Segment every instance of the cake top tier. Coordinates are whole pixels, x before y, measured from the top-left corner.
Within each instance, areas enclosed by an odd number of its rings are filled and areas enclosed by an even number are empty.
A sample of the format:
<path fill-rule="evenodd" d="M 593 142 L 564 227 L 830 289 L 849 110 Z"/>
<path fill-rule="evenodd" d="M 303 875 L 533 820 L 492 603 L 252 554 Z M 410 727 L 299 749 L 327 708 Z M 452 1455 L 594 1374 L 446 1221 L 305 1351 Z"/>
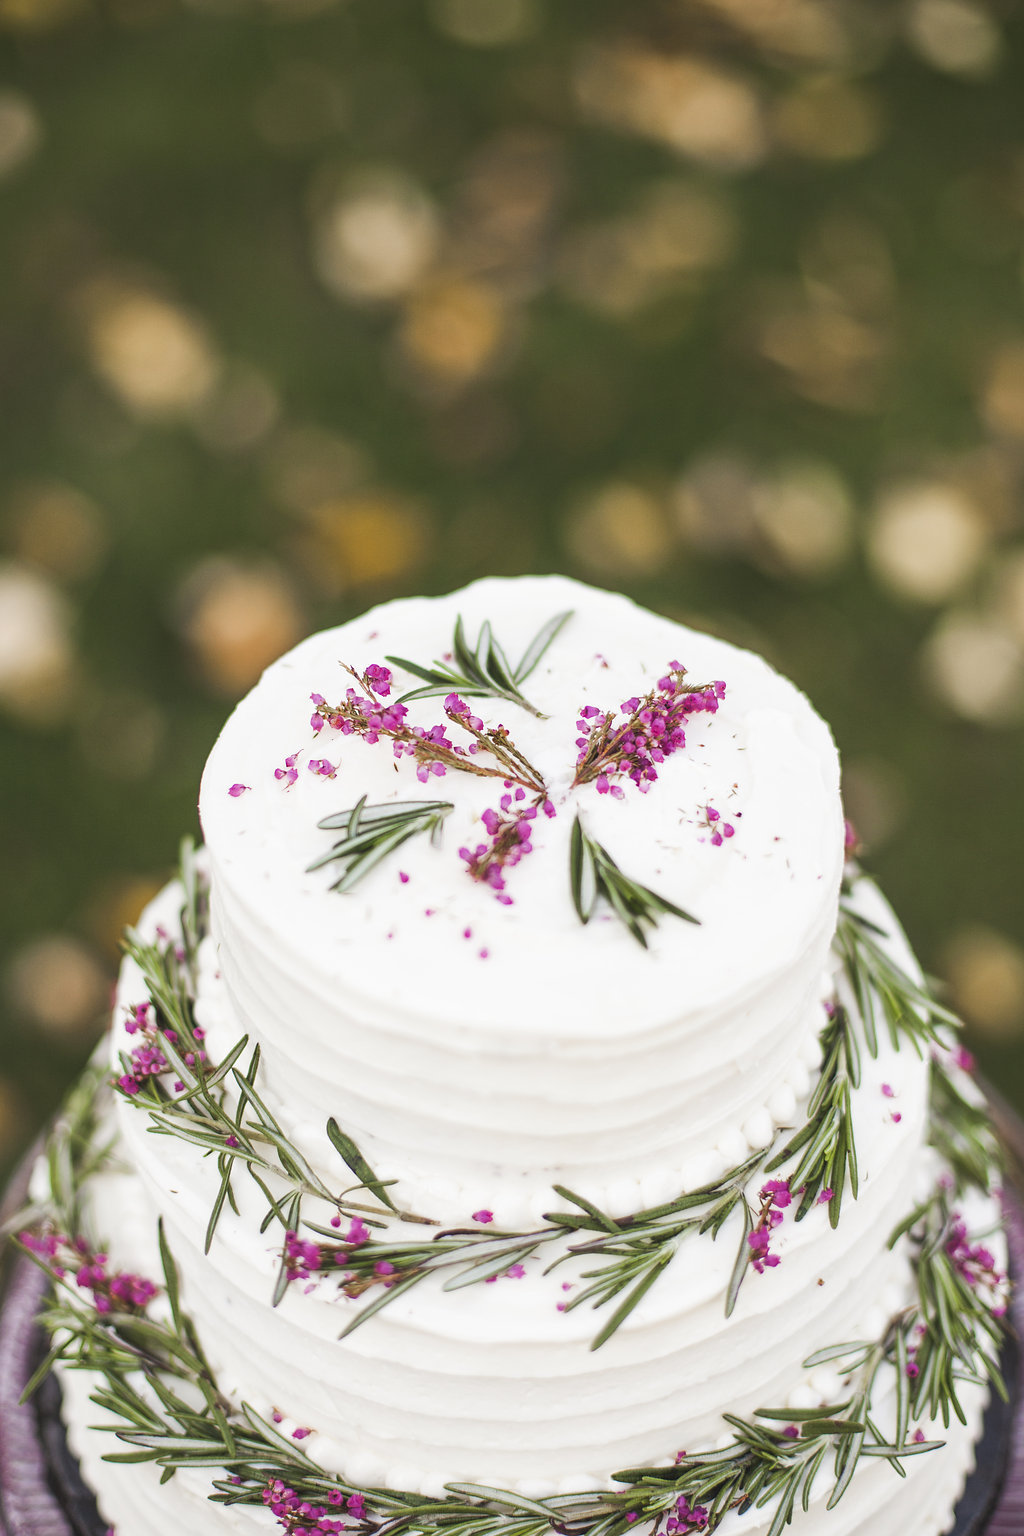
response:
<path fill-rule="evenodd" d="M 482 580 L 453 595 L 392 601 L 341 627 L 315 634 L 271 666 L 225 725 L 203 775 L 200 810 L 215 886 L 234 930 L 273 954 L 281 973 L 335 982 L 353 1012 L 399 1020 L 517 1029 L 521 1040 L 644 1033 L 662 1021 L 744 1003 L 796 962 L 832 927 L 843 859 L 837 756 L 829 731 L 800 692 L 755 655 L 641 609 L 625 598 L 557 577 Z M 460 616 L 471 647 L 486 620 L 514 663 L 549 619 L 568 609 L 571 615 L 522 687 L 541 717 L 504 698 L 465 699 L 484 729 L 500 725 L 546 786 L 505 808 L 518 814 L 541 800 L 517 862 L 474 880 L 467 859 L 491 847 L 503 800 L 519 786 L 451 767 L 421 782 L 413 755 L 395 756 L 392 741 L 345 733 L 330 707 L 365 691 L 344 668 L 389 667 L 394 676 L 382 709 L 422 682 L 385 658 L 402 656 L 426 667 L 451 653 L 454 625 Z M 684 719 L 685 742 L 654 765 L 657 778 L 640 788 L 624 773 L 575 785 L 583 719 L 591 730 L 611 711 L 618 725 L 676 662 L 686 669 L 686 684 L 724 682 L 720 707 Z M 318 828 L 319 821 L 353 807 L 365 796 L 367 807 L 429 800 L 451 804 L 438 837 L 413 836 L 343 895 L 331 890 L 345 864 L 314 866 L 343 834 Z M 602 897 L 585 927 L 571 898 L 570 849 L 577 814 L 588 838 L 605 848 L 626 875 L 695 917 L 695 924 L 663 912 L 643 948 Z M 495 766 L 437 697 L 408 701 L 405 726 L 436 727 L 477 767 Z"/>

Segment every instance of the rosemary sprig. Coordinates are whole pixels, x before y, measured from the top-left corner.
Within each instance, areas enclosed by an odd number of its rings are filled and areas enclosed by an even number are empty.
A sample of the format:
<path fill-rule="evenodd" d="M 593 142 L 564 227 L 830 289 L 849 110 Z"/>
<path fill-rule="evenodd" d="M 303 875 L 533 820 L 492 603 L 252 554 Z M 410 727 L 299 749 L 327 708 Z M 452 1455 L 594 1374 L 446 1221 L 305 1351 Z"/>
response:
<path fill-rule="evenodd" d="M 934 1054 L 930 1064 L 930 1097 L 931 1125 L 930 1140 L 950 1172 L 955 1190 L 959 1193 L 971 1187 L 987 1191 L 1002 1168 L 1003 1154 L 984 1103 L 967 1097 L 941 1057 Z"/>
<path fill-rule="evenodd" d="M 380 862 L 407 840 L 428 832 L 432 845 L 438 845 L 444 820 L 455 807 L 452 802 L 412 801 L 368 806 L 365 794 L 354 807 L 325 818 L 316 825 L 323 830 L 343 830 L 343 835 L 328 852 L 308 866 L 307 873 L 337 861 L 343 866 L 341 875 L 330 888 L 340 893 L 348 892 Z"/>
<path fill-rule="evenodd" d="M 362 697 L 350 688 L 344 699 L 333 705 L 317 696 L 316 715 L 334 728 L 347 728 L 373 743 L 383 738 L 391 742 L 396 757 L 410 756 L 416 764 L 417 775 L 424 784 L 432 776 L 441 776 L 449 770 L 509 781 L 537 794 L 547 791 L 542 776 L 515 745 L 506 726 L 486 727 L 481 719 L 473 716 L 466 701 L 454 695 L 445 699 L 444 712 L 448 720 L 472 737 L 468 750 L 448 740 L 441 726 L 428 730 L 407 724 L 405 707 L 398 701 L 388 702 L 380 679 L 375 680 L 369 667 L 363 674 L 346 664 L 345 670 L 365 691 Z M 480 760 L 480 753 L 495 760 L 491 764 Z"/>
<path fill-rule="evenodd" d="M 466 697 L 492 697 L 515 703 L 538 718 L 544 718 L 539 710 L 524 697 L 520 687 L 532 673 L 573 612 L 569 610 L 557 614 L 544 624 L 528 645 L 518 665 L 511 666 L 489 623 L 482 623 L 475 648 L 471 648 L 466 639 L 461 615 L 456 619 L 452 645 L 454 666 L 437 661 L 430 668 L 407 659 L 390 655 L 385 659 L 424 680 L 426 685 L 403 694 L 398 702 L 441 696 L 454 691 Z"/>
<path fill-rule="evenodd" d="M 709 1232 L 714 1240 L 737 1208 L 743 1215 L 739 1249 L 728 1292 L 726 1311 L 730 1316 L 748 1267 L 749 1248 L 746 1240 L 752 1223 L 745 1190 L 752 1177 L 762 1169 L 766 1155 L 759 1152 L 721 1178 L 665 1204 L 617 1221 L 562 1186 L 555 1186 L 555 1192 L 579 1207 L 585 1214 L 549 1212 L 544 1220 L 572 1230 L 596 1230 L 599 1235 L 587 1243 L 575 1243 L 549 1269 L 569 1258 L 594 1256 L 612 1260 L 599 1268 L 583 1271 L 582 1278 L 591 1282 L 566 1304 L 566 1312 L 588 1302 L 598 1309 L 622 1294 L 623 1299 L 591 1343 L 591 1350 L 599 1348 L 617 1331 L 678 1252 L 682 1240 L 690 1233 L 702 1235 Z"/>
<path fill-rule="evenodd" d="M 990 1383 L 1005 1401 L 1008 1394 L 998 1366 L 1003 1327 L 977 1278 L 957 1256 L 956 1222 L 947 1190 L 940 1186 L 928 1201 L 915 1209 L 894 1231 L 888 1244 L 891 1248 L 908 1232 L 918 1246 L 914 1263 L 918 1289 L 917 1324 L 913 1338 L 913 1367 L 906 1373 L 910 1381 L 911 1415 L 916 1418 L 940 1416 L 948 1428 L 951 1412 L 963 1423 L 967 1421 L 957 1393 L 957 1382 Z"/>
<path fill-rule="evenodd" d="M 144 1076 L 128 1101 L 149 1112 L 152 1133 L 177 1137 L 216 1158 L 219 1181 L 206 1232 L 207 1252 L 225 1208 L 237 1209 L 231 1180 L 242 1164 L 268 1201 L 263 1231 L 276 1220 L 286 1231 L 297 1228 L 303 1199 L 322 1200 L 345 1216 L 362 1216 L 377 1225 L 392 1211 L 408 1222 L 432 1224 L 431 1219 L 396 1211 L 385 1187 L 333 1119 L 328 1122 L 327 1135 L 360 1182 L 340 1194 L 329 1189 L 290 1140 L 257 1089 L 262 1053 L 257 1045 L 246 1066 L 241 1063 L 249 1042 L 245 1035 L 217 1066 L 204 1061 L 193 1016 L 195 979 L 173 940 L 148 944 L 135 930 L 129 930 L 123 948 L 140 969 L 158 1018 L 160 1047 L 181 1090 L 172 1092 L 161 1073 Z M 185 882 L 187 915 L 182 918 L 200 940 L 205 926 L 205 898 L 201 881 Z M 282 1257 L 276 1300 L 282 1296 L 288 1275 Z M 367 1190 L 379 1203 L 369 1205 L 352 1197 Z M 126 1076 L 131 1074 L 131 1056 L 120 1054 Z M 271 1192 L 284 1187 L 285 1195 Z"/>
<path fill-rule="evenodd" d="M 643 926 L 656 927 L 660 916 L 667 913 L 699 926 L 699 920 L 656 892 L 625 875 L 608 851 L 585 832 L 578 813 L 570 837 L 570 884 L 573 902 L 581 923 L 588 924 L 600 896 L 607 900 L 616 915 L 642 947 L 647 948 L 647 937 Z"/>
<path fill-rule="evenodd" d="M 945 1043 L 943 1029 L 957 1031 L 961 1026 L 959 1018 L 938 1002 L 926 986 L 918 982 L 894 960 L 880 941 L 887 937 L 885 932 L 856 909 L 851 900 L 849 884 L 844 884 L 834 945 L 842 960 L 863 1023 L 867 1045 L 872 1056 L 877 1056 L 879 1013 L 886 1026 L 893 1048 L 898 1050 L 904 1038 L 909 1040 L 921 1055 L 927 1047 Z"/>
<path fill-rule="evenodd" d="M 815 1204 L 824 1190 L 829 1190 L 829 1220 L 833 1229 L 839 1225 L 843 1197 L 847 1183 L 855 1200 L 860 1188 L 853 1125 L 851 1092 L 860 1084 L 860 1053 L 855 1029 L 846 1009 L 836 1006 L 820 1035 L 823 1057 L 820 1075 L 809 1102 L 806 1123 L 766 1165 L 766 1172 L 774 1172 L 800 1153 L 800 1159 L 787 1181 L 802 1194 L 795 1218 L 800 1221 Z"/>

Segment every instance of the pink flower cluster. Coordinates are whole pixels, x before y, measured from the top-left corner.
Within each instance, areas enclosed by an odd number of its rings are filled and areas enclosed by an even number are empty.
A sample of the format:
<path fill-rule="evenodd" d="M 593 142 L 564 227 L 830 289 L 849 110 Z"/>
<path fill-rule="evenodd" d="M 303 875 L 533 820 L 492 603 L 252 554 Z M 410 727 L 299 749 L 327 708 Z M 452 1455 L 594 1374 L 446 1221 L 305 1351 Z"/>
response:
<path fill-rule="evenodd" d="M 78 1286 L 91 1292 L 93 1305 L 98 1314 L 106 1314 L 116 1310 L 122 1312 L 141 1312 L 157 1293 L 157 1287 L 147 1279 L 129 1272 L 107 1272 L 108 1256 L 101 1252 L 92 1253 L 84 1238 L 55 1234 L 36 1235 L 30 1232 L 22 1232 L 18 1238 L 25 1247 L 44 1260 L 54 1276 L 60 1280 L 72 1272 Z"/>
<path fill-rule="evenodd" d="M 788 1181 L 769 1180 L 760 1192 L 761 1210 L 757 1226 L 748 1235 L 747 1240 L 750 1250 L 749 1259 L 758 1273 L 763 1273 L 766 1268 L 776 1267 L 780 1262 L 779 1256 L 770 1251 L 771 1232 L 783 1222 L 783 1211 L 790 1206 L 792 1198 Z"/>
<path fill-rule="evenodd" d="M 365 1517 L 365 1503 L 362 1495 L 356 1494 L 347 1497 L 339 1490 L 333 1490 L 327 1494 L 326 1505 L 312 1505 L 280 1480 L 276 1479 L 267 1486 L 262 1495 L 263 1502 L 275 1516 L 286 1536 L 336 1536 L 350 1527 L 336 1516 L 345 1509 L 359 1522 Z"/>
<path fill-rule="evenodd" d="M 691 1506 L 685 1494 L 676 1499 L 676 1513 L 668 1518 L 665 1525 L 666 1536 L 676 1536 L 676 1533 L 683 1533 L 706 1530 L 709 1518 L 708 1511 L 704 1506 Z"/>
<path fill-rule="evenodd" d="M 177 1033 L 158 1021 L 152 1002 L 136 1004 L 131 1010 L 124 1024 L 128 1035 L 138 1035 L 142 1038 L 130 1051 L 130 1069 L 116 1079 L 115 1084 L 122 1092 L 131 1097 L 137 1096 L 146 1078 L 159 1076 L 171 1069 L 160 1042 L 164 1039 L 177 1045 Z M 182 1055 L 185 1062 L 190 1068 L 207 1061 L 206 1051 L 201 1048 L 196 1052 L 190 1048 Z M 201 1046 L 206 1032 L 197 1025 L 192 1032 L 195 1042 Z M 174 1088 L 181 1092 L 184 1085 L 177 1083 Z"/>
<path fill-rule="evenodd" d="M 697 712 L 716 713 L 727 688 L 722 680 L 693 689 L 685 684 L 685 670 L 678 661 L 673 661 L 654 689 L 642 698 L 634 696 L 622 702 L 621 709 L 626 718 L 617 725 L 615 711 L 603 712 L 591 704 L 582 708 L 577 723 L 577 769 L 574 786 L 595 781 L 598 792 L 621 797 L 622 789 L 612 781 L 625 775 L 644 793 L 658 779 L 657 765 L 685 746 L 684 721 Z"/>
<path fill-rule="evenodd" d="M 289 1280 L 308 1279 L 314 1274 L 345 1265 L 352 1250 L 363 1245 L 369 1240 L 370 1234 L 364 1223 L 357 1217 L 351 1221 L 348 1231 L 338 1246 L 318 1244 L 304 1239 L 294 1230 L 288 1230 L 285 1235 L 285 1257 Z M 331 1225 L 340 1226 L 341 1218 L 334 1217 Z"/>
<path fill-rule="evenodd" d="M 369 744 L 375 744 L 383 737 L 391 740 L 395 759 L 407 756 L 418 759 L 416 773 L 420 782 L 426 783 L 431 776 L 442 777 L 447 769 L 429 749 L 439 749 L 443 754 L 465 755 L 464 749 L 455 745 L 447 736 L 443 724 L 427 728 L 406 725 L 408 710 L 399 702 L 383 703 L 390 696 L 392 675 L 388 668 L 372 664 L 356 677 L 363 685 L 365 692 L 360 694 L 355 688 L 347 688 L 345 702 L 336 707 L 329 706 L 322 694 L 310 694 L 314 709 L 310 724 L 317 733 L 326 725 L 344 735 L 358 735 Z M 467 707 L 453 694 L 445 701 L 448 715 L 459 712 L 448 709 L 449 701 L 454 699 L 467 712 Z"/>
<path fill-rule="evenodd" d="M 957 1212 L 953 1214 L 946 1246 L 946 1252 L 955 1270 L 968 1285 L 982 1292 L 994 1315 L 1000 1317 L 1005 1315 L 1007 1308 L 1007 1274 L 998 1269 L 994 1255 L 985 1245 L 971 1243 L 965 1221 Z"/>
<path fill-rule="evenodd" d="M 704 825 L 710 835 L 709 840 L 713 846 L 722 846 L 724 841 L 732 838 L 735 834 L 735 826 L 730 823 L 723 821 L 720 812 L 709 803 L 704 808 Z"/>
<path fill-rule="evenodd" d="M 506 793 L 500 798 L 499 809 L 486 808 L 481 818 L 490 839 L 490 843 L 479 843 L 472 852 L 468 847 L 459 848 L 459 855 L 466 863 L 471 877 L 490 886 L 499 902 L 509 906 L 513 899 L 506 893 L 504 871 L 513 867 L 532 850 L 532 825 L 540 807 L 549 818 L 556 814 L 553 804 L 545 797 L 539 804 L 525 805 L 526 793 L 522 787 L 513 788 L 506 780 Z"/>

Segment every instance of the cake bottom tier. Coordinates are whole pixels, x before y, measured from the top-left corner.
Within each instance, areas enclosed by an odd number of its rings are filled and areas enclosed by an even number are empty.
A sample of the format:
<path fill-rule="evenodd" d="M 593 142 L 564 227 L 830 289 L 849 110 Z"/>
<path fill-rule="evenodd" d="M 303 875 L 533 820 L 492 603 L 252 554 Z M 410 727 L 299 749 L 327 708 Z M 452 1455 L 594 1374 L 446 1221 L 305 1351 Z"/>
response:
<path fill-rule="evenodd" d="M 211 1504 L 209 1475 L 182 1469 L 168 1482 L 161 1485 L 159 1469 L 152 1465 L 112 1466 L 102 1459 L 110 1449 L 110 1435 L 89 1427 L 98 1412 L 88 1399 L 93 1384 L 85 1372 L 61 1372 L 69 1442 L 79 1460 L 84 1478 L 96 1493 L 102 1514 L 119 1536 L 266 1536 L 282 1528 L 268 1509 Z M 945 1433 L 947 1442 L 943 1451 L 913 1458 L 906 1465 L 907 1477 L 899 1478 L 884 1459 L 862 1462 L 847 1493 L 834 1509 L 825 1510 L 833 1479 L 819 1476 L 808 1511 L 797 1509 L 790 1528 L 794 1536 L 942 1536 L 953 1528 L 957 1504 L 973 1464 L 987 1394 L 975 1388 L 963 1392 L 966 1426 L 956 1423 Z M 729 1514 L 718 1528 L 719 1536 L 767 1536 L 774 1508 Z"/>

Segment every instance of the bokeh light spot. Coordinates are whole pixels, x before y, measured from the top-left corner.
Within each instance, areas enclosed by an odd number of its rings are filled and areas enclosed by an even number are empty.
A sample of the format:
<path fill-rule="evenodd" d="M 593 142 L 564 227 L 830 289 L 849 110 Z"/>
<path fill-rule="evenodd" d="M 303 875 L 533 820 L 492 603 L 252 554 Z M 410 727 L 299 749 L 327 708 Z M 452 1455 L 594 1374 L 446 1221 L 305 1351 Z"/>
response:
<path fill-rule="evenodd" d="M 54 585 L 39 574 L 11 561 L 0 565 L 0 704 L 28 724 L 55 725 L 71 687 L 73 666 L 68 607 Z"/>
<path fill-rule="evenodd" d="M 505 319 L 503 307 L 496 293 L 483 284 L 455 276 L 439 277 L 419 287 L 409 300 L 400 333 L 400 341 L 407 358 L 417 370 L 436 377 L 442 384 L 461 385 L 482 372 L 492 361 L 504 335 Z"/>
<path fill-rule="evenodd" d="M 72 582 L 91 576 L 102 562 L 108 548 L 108 531 L 103 515 L 93 500 L 75 488 L 57 480 L 23 484 L 16 489 L 11 499 L 8 537 L 11 550 L 21 561 L 63 581 Z"/>
<path fill-rule="evenodd" d="M 611 315 L 624 316 L 719 267 L 732 257 L 738 235 L 733 210 L 720 192 L 675 177 L 649 186 L 622 217 L 572 231 L 564 242 L 560 262 L 561 279 L 568 297 Z"/>
<path fill-rule="evenodd" d="M 434 259 L 440 240 L 440 226 L 432 201 L 412 179 L 397 171 L 364 174 L 328 201 L 316 218 L 314 249 L 317 268 L 326 286 L 344 299 L 368 302 L 394 300 L 410 290 Z"/>
<path fill-rule="evenodd" d="M 988 529 L 978 510 L 957 486 L 938 481 L 900 485 L 884 493 L 875 509 L 868 530 L 868 553 L 875 571 L 886 586 L 903 597 L 922 603 L 941 603 L 950 597 L 972 576 L 987 545 Z"/>
<path fill-rule="evenodd" d="M 91 948 L 73 935 L 54 933 L 40 936 L 17 950 L 6 969 L 6 989 L 11 1006 L 47 1035 L 69 1037 L 98 1032 L 102 1013 L 109 999 L 112 979 Z"/>
<path fill-rule="evenodd" d="M 977 925 L 966 927 L 954 935 L 947 948 L 944 969 L 948 976 L 955 1004 L 973 1026 L 985 1035 L 997 1038 L 1017 1037 L 1024 1031 L 1024 952 L 1013 940 L 989 927 Z"/>
<path fill-rule="evenodd" d="M 233 697 L 252 685 L 267 665 L 296 643 L 306 630 L 291 583 L 279 567 L 271 562 L 249 562 L 236 558 L 210 557 L 194 568 L 178 588 L 176 603 L 180 630 L 206 681 L 219 693 Z"/>
<path fill-rule="evenodd" d="M 1014 439 L 1024 439 L 1024 341 L 1012 340 L 1000 346 L 990 359 L 983 388 L 981 404 L 983 419 L 994 433 Z"/>
<path fill-rule="evenodd" d="M 27 97 L 12 90 L 0 90 L 0 179 L 12 174 L 31 158 L 41 140 L 41 124 L 37 111 Z"/>
<path fill-rule="evenodd" d="M 812 461 L 798 461 L 782 466 L 758 488 L 753 501 L 754 516 L 759 530 L 770 550 L 788 573 L 810 579 L 831 575 L 844 563 L 851 551 L 853 535 L 853 511 L 849 494 L 844 482 L 830 466 Z"/>
<path fill-rule="evenodd" d="M 965 719 L 988 725 L 1003 726 L 1016 723 L 1024 711 L 1024 649 L 1011 633 L 993 617 L 955 611 L 944 618 L 925 646 L 923 660 L 926 676 L 938 696 L 950 709 Z"/>
<path fill-rule="evenodd" d="M 672 554 L 672 543 L 669 525 L 660 501 L 643 487 L 627 482 L 613 482 L 597 490 L 570 514 L 565 527 L 565 544 L 572 559 L 590 573 L 624 580 L 631 576 L 648 575 L 659 569 Z"/>
<path fill-rule="evenodd" d="M 278 420 L 281 410 L 279 397 L 271 381 L 259 370 L 243 364 L 234 364 L 226 367 L 211 389 L 197 405 L 193 420 L 196 435 L 206 446 L 217 452 L 238 453 L 252 449 L 264 439 Z"/>
<path fill-rule="evenodd" d="M 907 15 L 907 32 L 909 39 L 921 58 L 937 69 L 970 77 L 984 77 L 991 73 L 999 61 L 1002 50 L 1002 36 L 996 21 L 986 9 L 967 0 L 916 0 Z"/>
<path fill-rule="evenodd" d="M 314 585 L 330 596 L 355 588 L 396 580 L 410 575 L 421 565 L 429 549 L 431 533 L 429 522 L 420 507 L 405 497 L 389 490 L 371 489 L 323 503 L 307 511 L 304 527 L 297 541 L 297 551 Z"/>
<path fill-rule="evenodd" d="M 827 77 L 797 85 L 777 103 L 773 119 L 774 132 L 780 144 L 802 158 L 825 161 L 845 161 L 861 158 L 875 149 L 883 137 L 884 125 L 881 104 L 873 93 L 862 85 L 841 77 Z"/>
<path fill-rule="evenodd" d="M 476 47 L 502 46 L 520 42 L 534 34 L 540 25 L 541 15 L 537 0 L 432 0 L 431 13 L 438 28 L 456 41 Z"/>
<path fill-rule="evenodd" d="M 95 286 L 82 297 L 92 366 L 131 411 L 142 417 L 174 416 L 196 406 L 216 381 L 219 364 L 203 325 L 183 308 L 156 294 L 104 282 Z"/>
<path fill-rule="evenodd" d="M 587 48 L 580 54 L 575 76 L 576 97 L 584 118 L 661 142 L 680 153 L 724 171 L 741 171 L 759 162 L 767 149 L 760 102 L 752 85 L 738 73 L 697 55 L 659 53 L 628 44 Z"/>

